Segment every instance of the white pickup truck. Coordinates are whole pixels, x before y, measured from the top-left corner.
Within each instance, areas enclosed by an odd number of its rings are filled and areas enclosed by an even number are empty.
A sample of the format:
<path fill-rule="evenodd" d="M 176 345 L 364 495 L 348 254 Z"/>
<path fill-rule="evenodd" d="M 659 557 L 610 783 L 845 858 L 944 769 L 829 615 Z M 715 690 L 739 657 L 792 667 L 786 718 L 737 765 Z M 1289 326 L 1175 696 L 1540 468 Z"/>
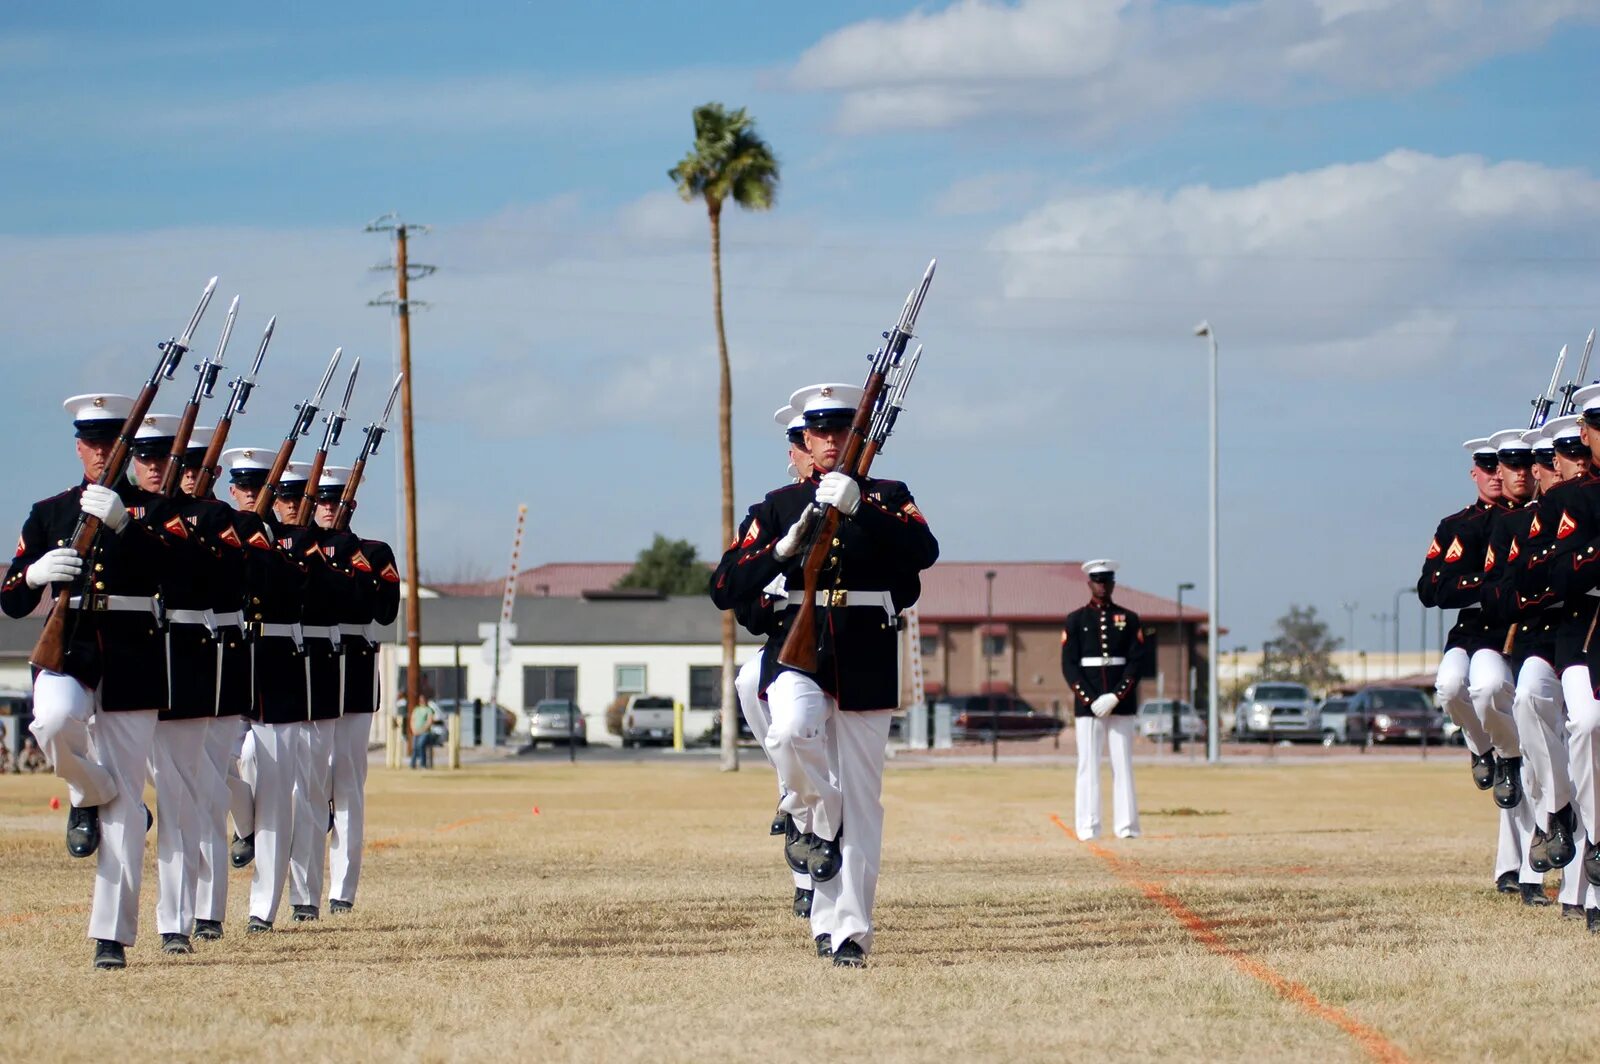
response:
<path fill-rule="evenodd" d="M 673 742 L 674 726 L 674 702 L 670 697 L 640 694 L 630 697 L 622 716 L 622 744 L 625 748 L 653 743 L 669 745 Z"/>

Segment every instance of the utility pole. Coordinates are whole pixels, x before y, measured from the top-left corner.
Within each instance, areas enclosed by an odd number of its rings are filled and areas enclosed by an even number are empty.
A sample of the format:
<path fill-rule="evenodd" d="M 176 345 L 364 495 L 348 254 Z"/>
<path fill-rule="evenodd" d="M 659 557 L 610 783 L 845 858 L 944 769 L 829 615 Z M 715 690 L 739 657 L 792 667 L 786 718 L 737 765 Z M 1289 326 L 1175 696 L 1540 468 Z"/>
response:
<path fill-rule="evenodd" d="M 426 305 L 408 298 L 409 280 L 423 278 L 434 272 L 435 266 L 408 263 L 407 254 L 408 233 L 427 233 L 427 226 L 405 223 L 392 211 L 368 223 L 364 231 L 393 233 L 395 242 L 394 270 L 396 278 L 396 290 L 368 302 L 373 306 L 392 306 L 397 316 L 400 370 L 403 375 L 401 395 L 402 475 L 404 490 L 406 575 L 407 708 L 410 713 L 418 704 L 420 689 L 420 624 L 419 563 L 413 422 L 413 395 L 409 320 L 411 307 Z M 381 264 L 373 269 L 389 270 L 390 264 Z"/>

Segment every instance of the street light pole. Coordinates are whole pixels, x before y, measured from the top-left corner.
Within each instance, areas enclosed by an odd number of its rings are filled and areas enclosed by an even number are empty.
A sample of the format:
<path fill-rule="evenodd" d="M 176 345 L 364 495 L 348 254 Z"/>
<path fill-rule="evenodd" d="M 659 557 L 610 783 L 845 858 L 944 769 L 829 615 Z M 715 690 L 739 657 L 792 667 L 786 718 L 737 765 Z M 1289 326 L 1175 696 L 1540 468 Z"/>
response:
<path fill-rule="evenodd" d="M 1174 753 L 1181 752 L 1181 715 L 1183 705 L 1192 705 L 1189 686 L 1188 649 L 1189 641 L 1183 618 L 1183 597 L 1185 590 L 1194 590 L 1195 584 L 1191 582 L 1180 582 L 1177 586 L 1176 598 L 1177 606 L 1177 626 L 1179 641 L 1179 680 L 1178 689 L 1180 693 L 1173 710 L 1173 731 L 1171 739 L 1171 748 Z"/>
<path fill-rule="evenodd" d="M 1402 676 L 1400 662 L 1400 619 L 1399 614 L 1400 600 L 1403 595 L 1409 594 L 1416 595 L 1416 587 L 1404 587 L 1396 590 L 1394 597 L 1393 621 L 1394 627 L 1393 640 L 1395 659 L 1396 676 Z M 1425 628 L 1425 616 L 1423 623 Z"/>
<path fill-rule="evenodd" d="M 1347 612 L 1348 630 L 1348 638 L 1346 646 L 1347 652 L 1354 654 L 1355 613 L 1360 603 L 1352 601 L 1341 602 L 1341 608 Z"/>
<path fill-rule="evenodd" d="M 993 690 L 993 657 L 991 649 L 993 618 L 993 587 L 996 571 L 990 570 L 985 572 L 986 586 L 986 621 L 982 644 L 985 663 L 986 676 L 985 691 L 990 709 L 991 723 L 992 762 L 998 762 L 998 713 Z"/>
<path fill-rule="evenodd" d="M 1209 446 L 1209 538 L 1208 635 L 1207 643 L 1208 665 L 1208 724 L 1207 761 L 1213 763 L 1220 762 L 1220 718 L 1218 701 L 1219 585 L 1218 435 L 1218 354 L 1216 337 L 1208 321 L 1202 321 L 1194 330 L 1195 335 L 1206 337 L 1209 349 L 1209 397 L 1210 419 Z"/>

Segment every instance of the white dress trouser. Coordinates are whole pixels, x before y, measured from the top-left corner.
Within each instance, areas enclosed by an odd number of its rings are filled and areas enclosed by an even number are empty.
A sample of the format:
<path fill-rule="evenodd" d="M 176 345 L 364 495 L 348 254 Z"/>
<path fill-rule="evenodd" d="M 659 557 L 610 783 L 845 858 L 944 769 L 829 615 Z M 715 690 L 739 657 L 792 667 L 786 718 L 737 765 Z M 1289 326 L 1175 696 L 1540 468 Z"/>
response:
<path fill-rule="evenodd" d="M 770 729 L 770 716 L 766 702 L 759 697 L 759 685 L 762 657 L 758 655 L 745 663 L 736 674 L 735 687 L 741 710 L 751 729 L 752 734 L 771 763 L 773 757 L 765 745 Z M 795 887 L 799 889 L 812 889 L 810 876 L 794 872 L 791 867 L 790 872 Z M 780 803 L 785 793 L 781 779 L 778 783 L 778 792 Z"/>
<path fill-rule="evenodd" d="M 1550 816 L 1572 801 L 1572 788 L 1563 715 L 1562 685 L 1551 664 L 1541 657 L 1529 657 L 1519 671 L 1513 703 L 1513 714 L 1523 750 L 1527 797 L 1533 801 L 1536 827 L 1548 830 Z"/>
<path fill-rule="evenodd" d="M 198 879 L 199 845 L 202 833 L 201 812 L 206 797 L 199 791 L 200 766 L 205 757 L 205 741 L 210 718 L 158 721 L 149 765 L 156 789 L 157 807 L 158 886 L 157 929 L 160 934 L 191 934 L 195 912 L 195 892 Z"/>
<path fill-rule="evenodd" d="M 319 906 L 324 883 L 331 791 L 335 720 L 315 720 L 297 724 L 297 750 L 290 852 L 290 901 L 292 905 Z"/>
<path fill-rule="evenodd" d="M 1522 753 L 1512 709 L 1515 688 L 1514 681 L 1505 658 L 1494 649 L 1482 649 L 1475 652 L 1470 659 L 1468 675 L 1468 689 L 1473 708 L 1499 757 L 1520 757 Z"/>
<path fill-rule="evenodd" d="M 1596 771 L 1600 753 L 1600 703 L 1596 700 L 1591 684 L 1590 670 L 1585 664 L 1564 669 L 1561 679 L 1567 710 L 1567 725 L 1571 775 L 1578 811 L 1583 822 L 1592 833 L 1600 823 L 1600 773 Z"/>
<path fill-rule="evenodd" d="M 255 800 L 253 827 L 255 852 L 249 910 L 251 916 L 272 923 L 275 919 L 288 871 L 295 774 L 295 730 L 306 726 L 302 722 L 285 724 L 251 724 L 252 767 L 255 779 Z"/>
<path fill-rule="evenodd" d="M 247 719 L 242 719 L 242 737 L 238 747 L 236 775 L 231 773 L 229 778 L 230 798 L 230 810 L 234 823 L 234 833 L 242 838 L 252 835 L 255 829 L 255 813 L 257 789 L 256 750 L 254 724 Z"/>
<path fill-rule="evenodd" d="M 118 784 L 111 772 L 101 763 L 92 747 L 91 724 L 96 712 L 96 693 L 71 677 L 41 670 L 33 684 L 33 720 L 29 728 L 45 757 L 54 767 L 55 774 L 67 783 L 70 804 L 75 807 L 100 806 L 110 802 L 118 793 Z"/>
<path fill-rule="evenodd" d="M 361 869 L 364 834 L 364 791 L 368 768 L 368 744 L 374 717 L 372 713 L 348 713 L 334 721 L 332 756 L 331 792 L 334 814 L 334 820 L 329 846 L 330 898 L 354 903 Z"/>
<path fill-rule="evenodd" d="M 238 716 L 208 717 L 204 753 L 200 766 L 199 790 L 204 799 L 201 818 L 196 890 L 195 918 L 220 922 L 225 919 L 229 868 L 228 814 L 234 802 L 233 781 L 236 777 L 235 762 L 248 723 Z"/>
<path fill-rule="evenodd" d="M 1115 834 L 1122 838 L 1133 838 L 1141 834 L 1133 774 L 1132 751 L 1137 719 L 1131 715 L 1109 715 L 1099 718 L 1092 716 L 1076 717 L 1077 756 L 1075 826 L 1078 837 L 1085 841 L 1099 836 L 1101 828 L 1100 761 L 1104 749 L 1109 748 L 1113 782 L 1113 817 Z"/>
<path fill-rule="evenodd" d="M 1461 730 L 1467 747 L 1473 755 L 1482 756 L 1493 744 L 1474 707 L 1468 686 L 1470 656 L 1464 648 L 1450 648 L 1442 657 L 1436 676 L 1436 691 L 1438 704 Z"/>
<path fill-rule="evenodd" d="M 841 869 L 835 878 L 815 884 L 811 916 L 812 936 L 829 935 L 834 952 L 853 938 L 866 953 L 871 951 L 874 931 L 872 917 L 881 860 L 884 812 L 881 796 L 888 735 L 894 711 L 841 711 L 834 707 L 825 728 L 829 759 L 840 794 L 842 810 Z"/>
<path fill-rule="evenodd" d="M 778 808 L 792 816 L 800 832 L 811 832 L 825 840 L 837 839 L 842 817 L 840 786 L 830 772 L 829 743 L 825 728 L 829 719 L 837 710 L 834 702 L 810 676 L 792 671 L 783 671 L 768 687 L 769 729 L 763 746 L 778 773 L 782 795 Z"/>

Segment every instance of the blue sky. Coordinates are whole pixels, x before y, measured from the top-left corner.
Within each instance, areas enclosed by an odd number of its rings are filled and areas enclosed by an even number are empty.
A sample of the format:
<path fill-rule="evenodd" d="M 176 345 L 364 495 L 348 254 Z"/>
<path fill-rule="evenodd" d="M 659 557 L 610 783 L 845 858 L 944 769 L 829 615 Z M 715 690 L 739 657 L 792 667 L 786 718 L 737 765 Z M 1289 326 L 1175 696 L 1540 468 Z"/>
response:
<path fill-rule="evenodd" d="M 445 577 L 501 569 L 517 502 L 531 505 L 526 560 L 629 558 L 657 530 L 717 552 L 714 355 L 703 210 L 675 199 L 665 174 L 690 143 L 690 108 L 711 98 L 749 107 L 784 164 L 778 210 L 725 224 L 728 321 L 735 369 L 736 473 L 742 507 L 783 475 L 772 411 L 801 383 L 861 377 L 864 356 L 930 255 L 942 262 L 923 320 L 925 366 L 880 471 L 908 480 L 952 559 L 1123 557 L 1128 583 L 1160 593 L 1205 577 L 1204 351 L 1188 330 L 1209 317 L 1222 340 L 1223 622 L 1252 647 L 1291 601 L 1316 605 L 1345 633 L 1344 601 L 1358 602 L 1356 644 L 1374 648 L 1395 589 L 1412 583 L 1435 519 L 1470 497 L 1459 441 L 1522 422 L 1557 350 L 1600 322 L 1600 168 L 1591 107 L 1600 2 L 1337 0 L 1171 4 L 1139 0 L 818 5 L 753 17 L 748 5 L 283 5 L 269 12 L 183 4 L 9 8 L 0 18 L 0 350 L 13 411 L 8 430 L 26 458 L 0 472 L 5 521 L 73 475 L 57 398 L 80 390 L 136 388 L 155 340 L 177 328 L 206 276 L 243 295 L 234 365 L 271 312 L 281 320 L 261 391 L 235 439 L 271 444 L 334 345 L 364 356 L 361 420 L 379 403 L 392 354 L 392 322 L 365 302 L 385 289 L 386 244 L 360 227 L 387 209 L 436 227 L 412 251 L 441 270 L 412 293 L 433 305 L 414 319 L 424 571 Z M 391 470 L 368 491 L 363 519 L 375 533 L 394 528 Z"/>

